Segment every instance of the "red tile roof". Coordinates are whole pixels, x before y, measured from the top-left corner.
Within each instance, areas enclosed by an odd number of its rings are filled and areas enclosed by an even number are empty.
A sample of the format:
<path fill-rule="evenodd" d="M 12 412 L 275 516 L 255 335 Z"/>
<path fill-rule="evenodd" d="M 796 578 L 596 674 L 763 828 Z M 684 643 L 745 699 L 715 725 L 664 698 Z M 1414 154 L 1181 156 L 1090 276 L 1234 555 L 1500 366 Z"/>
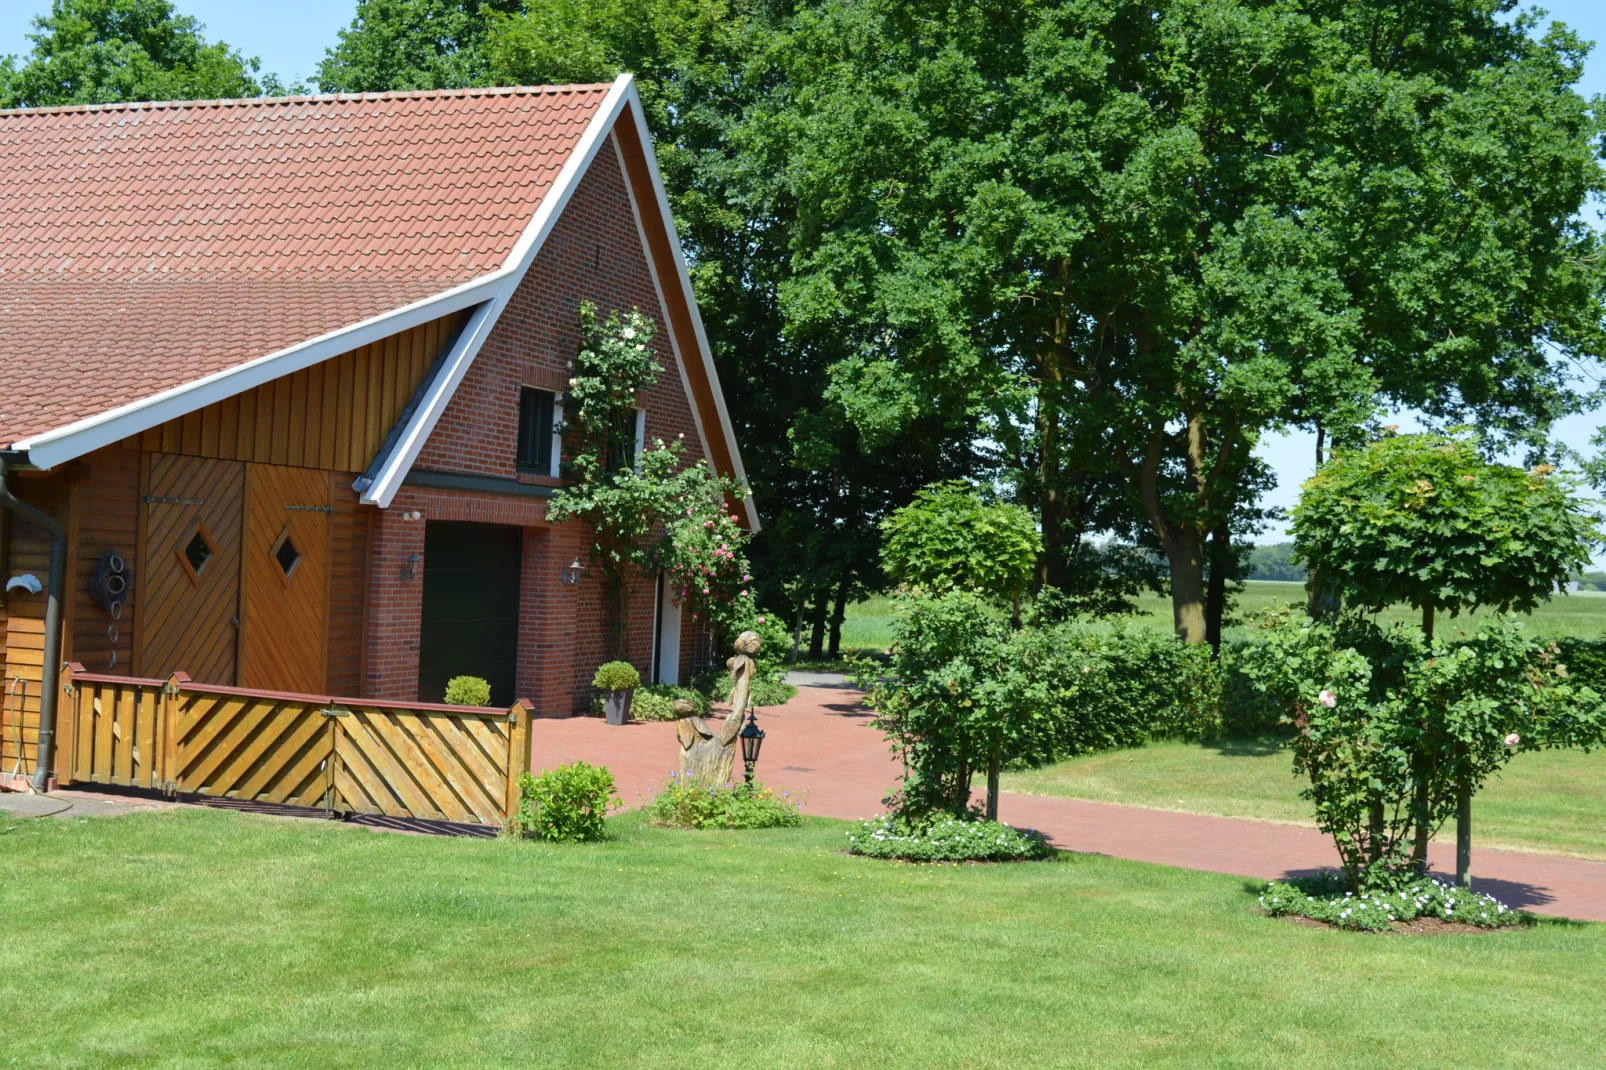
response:
<path fill-rule="evenodd" d="M 0 446 L 155 394 L 432 295 L 501 268 L 610 88 L 601 85 L 122 105 L 0 111 Z"/>

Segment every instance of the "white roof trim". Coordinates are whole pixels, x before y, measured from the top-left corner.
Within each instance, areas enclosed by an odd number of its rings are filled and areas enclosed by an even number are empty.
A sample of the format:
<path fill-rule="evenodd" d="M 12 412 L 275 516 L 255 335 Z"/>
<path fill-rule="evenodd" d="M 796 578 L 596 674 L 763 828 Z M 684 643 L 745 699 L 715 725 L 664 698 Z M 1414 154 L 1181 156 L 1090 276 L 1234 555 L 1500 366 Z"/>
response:
<path fill-rule="evenodd" d="M 361 503 L 388 507 L 479 350 L 567 204 L 626 101 L 635 97 L 632 79 L 628 73 L 617 78 L 512 251 L 499 274 L 499 288 L 464 328 L 441 370 L 414 411 L 394 449 L 375 474 L 373 481 L 360 495 Z"/>
<path fill-rule="evenodd" d="M 139 400 L 15 442 L 11 448 L 27 451 L 31 464 L 45 470 L 244 391 L 418 325 L 487 300 L 500 286 L 506 269 L 466 282 L 443 292 Z"/>
<path fill-rule="evenodd" d="M 678 279 L 688 307 L 697 346 L 715 403 L 722 431 L 731 460 L 734 477 L 746 486 L 747 481 L 744 467 L 719 380 L 667 196 L 640 98 L 632 80 L 627 86 L 632 115 L 644 153 L 658 207 L 668 233 L 670 249 L 674 257 Z M 761 530 L 756 504 L 749 492 L 743 500 L 750 531 L 756 534 Z M 700 415 L 694 402 L 692 407 L 699 431 L 707 442 Z M 658 285 L 657 273 L 649 253 L 648 262 L 653 271 L 654 283 Z"/>

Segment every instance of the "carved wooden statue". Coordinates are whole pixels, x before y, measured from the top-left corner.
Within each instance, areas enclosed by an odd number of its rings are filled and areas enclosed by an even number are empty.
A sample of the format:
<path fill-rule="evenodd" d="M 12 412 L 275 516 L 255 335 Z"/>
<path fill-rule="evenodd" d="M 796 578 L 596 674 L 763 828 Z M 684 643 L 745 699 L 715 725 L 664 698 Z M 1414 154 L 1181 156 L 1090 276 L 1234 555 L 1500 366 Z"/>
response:
<path fill-rule="evenodd" d="M 682 717 L 677 723 L 677 737 L 682 751 L 680 767 L 682 776 L 699 785 L 718 786 L 729 782 L 736 752 L 737 738 L 750 701 L 752 682 L 757 667 L 754 659 L 761 649 L 761 638 L 756 632 L 745 631 L 736 639 L 736 654 L 726 662 L 732 678 L 731 711 L 717 732 L 701 716 Z M 689 712 L 690 703 L 676 702 L 677 712 Z"/>

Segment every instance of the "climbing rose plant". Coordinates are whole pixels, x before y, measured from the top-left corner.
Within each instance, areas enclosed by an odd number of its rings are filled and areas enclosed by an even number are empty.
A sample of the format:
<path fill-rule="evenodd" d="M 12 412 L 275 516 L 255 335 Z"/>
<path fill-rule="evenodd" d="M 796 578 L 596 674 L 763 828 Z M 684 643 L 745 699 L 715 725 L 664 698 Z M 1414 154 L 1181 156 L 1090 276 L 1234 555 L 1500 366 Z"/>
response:
<path fill-rule="evenodd" d="M 675 535 L 690 535 L 684 520 L 706 514 L 711 505 L 746 493 L 735 481 L 719 477 L 703 462 L 685 464 L 683 440 L 655 439 L 634 456 L 635 401 L 640 391 L 651 385 L 662 371 L 650 348 L 655 329 L 651 320 L 636 310 L 599 319 L 594 305 L 582 303 L 579 314 L 582 339 L 564 400 L 564 441 L 572 447 L 562 470 L 568 483 L 550 499 L 547 516 L 553 524 L 575 519 L 588 523 L 595 535 L 588 556 L 606 587 L 609 657 L 625 658 L 632 580 L 656 572 L 666 560 L 683 556 L 665 546 L 673 546 Z"/>
<path fill-rule="evenodd" d="M 676 603 L 690 608 L 692 619 L 707 621 L 722 641 L 731 639 L 751 623 L 756 614 L 752 594 L 752 571 L 746 551 L 747 535 L 730 508 L 718 484 L 711 480 L 704 488 L 708 493 L 688 503 L 683 515 L 672 521 L 659 563 Z"/>

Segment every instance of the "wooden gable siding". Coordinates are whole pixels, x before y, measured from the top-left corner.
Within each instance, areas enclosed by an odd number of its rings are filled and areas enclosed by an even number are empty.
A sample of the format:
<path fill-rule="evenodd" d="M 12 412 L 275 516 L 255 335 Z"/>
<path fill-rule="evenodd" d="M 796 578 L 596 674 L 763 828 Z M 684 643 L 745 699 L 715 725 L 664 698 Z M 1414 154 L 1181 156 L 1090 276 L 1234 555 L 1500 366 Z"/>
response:
<path fill-rule="evenodd" d="M 124 445 L 173 454 L 360 473 L 365 470 L 402 414 L 430 365 L 455 335 L 462 314 L 454 314 L 415 327 L 179 417 L 125 440 Z"/>
<path fill-rule="evenodd" d="M 88 455 L 72 501 L 76 547 L 69 546 L 69 577 L 73 587 L 71 627 L 64 635 L 64 657 L 82 663 L 89 672 L 131 675 L 135 642 L 135 610 L 139 593 L 138 551 L 141 466 L 139 452 L 112 446 Z M 106 550 L 113 550 L 123 559 L 129 583 L 120 618 L 114 619 L 89 597 L 90 579 Z"/>

